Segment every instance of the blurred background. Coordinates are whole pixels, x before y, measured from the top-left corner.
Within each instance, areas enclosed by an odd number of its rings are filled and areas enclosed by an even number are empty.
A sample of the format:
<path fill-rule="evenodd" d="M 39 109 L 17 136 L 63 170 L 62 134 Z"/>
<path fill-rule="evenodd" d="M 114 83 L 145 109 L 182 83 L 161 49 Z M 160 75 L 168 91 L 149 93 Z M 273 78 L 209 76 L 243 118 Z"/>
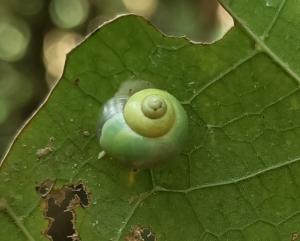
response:
<path fill-rule="evenodd" d="M 233 25 L 233 20 L 215 0 L 79 0 L 0 0 L 0 159 L 15 134 L 29 116 L 41 103 L 51 88 L 60 77 L 63 69 L 66 54 L 85 36 L 96 29 L 104 22 L 122 13 L 133 13 L 144 16 L 166 34 L 176 36 L 186 36 L 194 42 L 212 42 L 221 38 Z"/>

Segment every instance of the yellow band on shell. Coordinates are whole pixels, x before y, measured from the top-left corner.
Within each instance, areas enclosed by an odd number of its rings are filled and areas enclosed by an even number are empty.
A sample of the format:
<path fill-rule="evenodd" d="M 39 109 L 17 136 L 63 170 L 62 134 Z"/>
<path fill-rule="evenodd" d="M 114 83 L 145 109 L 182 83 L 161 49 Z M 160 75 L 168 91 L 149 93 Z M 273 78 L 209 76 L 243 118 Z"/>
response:
<path fill-rule="evenodd" d="M 170 95 L 168 92 L 157 89 L 145 89 L 136 93 L 129 98 L 124 108 L 124 118 L 130 128 L 136 132 L 144 136 L 149 137 L 157 137 L 162 136 L 168 132 L 174 124 L 175 118 L 175 114 L 174 109 L 171 102 Z M 157 107 L 158 112 L 151 111 Z M 154 101 L 156 97 L 157 102 Z"/>

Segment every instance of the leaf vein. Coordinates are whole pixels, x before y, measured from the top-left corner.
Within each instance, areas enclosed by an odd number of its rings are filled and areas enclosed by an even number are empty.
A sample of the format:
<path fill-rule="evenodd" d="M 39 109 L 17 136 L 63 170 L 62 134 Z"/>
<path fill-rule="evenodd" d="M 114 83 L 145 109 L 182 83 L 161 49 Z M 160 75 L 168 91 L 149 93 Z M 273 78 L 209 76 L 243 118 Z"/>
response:
<path fill-rule="evenodd" d="M 272 20 L 270 24 L 266 29 L 262 36 L 263 39 L 267 38 L 269 34 L 275 25 L 277 21 L 278 20 L 280 15 L 282 12 L 282 10 L 285 5 L 287 1 L 288 0 L 282 0 L 282 2 L 281 2 L 279 7 Z"/>
<path fill-rule="evenodd" d="M 236 179 L 232 179 L 227 181 L 212 183 L 194 186 L 187 189 L 168 189 L 161 186 L 157 186 L 154 190 L 158 192 L 165 192 L 184 193 L 188 193 L 199 190 L 224 186 L 234 184 L 236 184 L 247 180 L 264 174 L 273 171 L 296 163 L 300 161 L 300 157 L 297 157 L 297 158 L 281 163 L 274 165 L 264 169 L 261 169 L 256 172 L 241 177 Z"/>
<path fill-rule="evenodd" d="M 198 90 L 191 98 L 187 100 L 182 102 L 182 104 L 191 104 L 191 102 L 197 98 L 201 93 L 214 84 L 236 69 L 240 66 L 248 61 L 254 57 L 258 52 L 259 51 L 253 51 L 245 57 L 241 59 L 235 63 L 231 66 L 226 69 L 226 70 L 222 72 Z"/>
<path fill-rule="evenodd" d="M 123 221 L 121 226 L 119 230 L 118 231 L 116 238 L 112 240 L 119 241 L 120 241 L 121 238 L 124 230 L 126 227 L 128 223 L 134 214 L 136 210 L 142 202 L 152 195 L 154 193 L 155 189 L 153 189 L 153 190 L 144 194 L 141 194 L 141 196 L 137 202 L 135 204 L 128 214 L 128 215 L 124 221 Z"/>
<path fill-rule="evenodd" d="M 262 51 L 263 51 L 268 54 L 273 61 L 277 64 L 290 76 L 298 83 L 296 84 L 300 84 L 300 76 L 289 67 L 288 63 L 284 62 L 273 50 L 269 48 L 263 40 L 253 32 L 249 26 L 240 18 L 234 12 L 234 11 L 224 4 L 223 5 L 223 6 L 240 25 L 253 40 L 258 44 Z"/>

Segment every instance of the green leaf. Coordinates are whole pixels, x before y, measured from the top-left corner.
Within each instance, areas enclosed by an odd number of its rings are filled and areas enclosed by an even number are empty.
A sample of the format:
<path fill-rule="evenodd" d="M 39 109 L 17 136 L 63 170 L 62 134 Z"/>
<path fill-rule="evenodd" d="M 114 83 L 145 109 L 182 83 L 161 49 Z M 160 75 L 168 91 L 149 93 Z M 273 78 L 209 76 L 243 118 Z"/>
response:
<path fill-rule="evenodd" d="M 294 0 L 270 9 L 264 1 L 251 1 L 246 5 L 237 0 L 224 1 L 224 5 L 236 19 L 236 25 L 222 40 L 211 45 L 195 45 L 182 38 L 166 38 L 141 17 L 133 16 L 121 17 L 97 30 L 69 55 L 63 76 L 39 111 L 27 124 L 18 137 L 2 164 L 0 172 L 0 193 L 4 212 L 0 212 L 0 236 L 8 240 L 27 240 L 47 240 L 42 233 L 48 222 L 43 216 L 40 198 L 35 191 L 35 186 L 47 179 L 56 179 L 58 186 L 67 183 L 76 183 L 81 180 L 92 194 L 92 205 L 85 209 L 76 208 L 77 218 L 76 226 L 83 241 L 102 240 L 122 240 L 137 225 L 151 228 L 159 240 L 186 241 L 203 240 L 207 241 L 222 240 L 238 241 L 291 240 L 300 230 L 300 197 L 299 193 L 300 179 L 300 151 L 299 147 L 300 121 L 299 71 L 296 67 L 300 55 L 296 55 L 295 39 L 299 38 L 297 30 L 288 24 L 299 22 L 293 13 L 300 9 Z M 140 79 L 152 81 L 158 88 L 167 90 L 183 102 L 190 119 L 190 135 L 183 154 L 160 168 L 139 172 L 133 185 L 129 185 L 129 170 L 109 158 L 97 159 L 100 148 L 94 133 L 99 109 L 102 103 L 112 96 L 122 82 L 129 79 Z M 276 31 L 289 39 L 275 35 Z M 269 33 L 264 35 L 265 28 Z M 36 154 L 38 149 L 40 160 Z"/>

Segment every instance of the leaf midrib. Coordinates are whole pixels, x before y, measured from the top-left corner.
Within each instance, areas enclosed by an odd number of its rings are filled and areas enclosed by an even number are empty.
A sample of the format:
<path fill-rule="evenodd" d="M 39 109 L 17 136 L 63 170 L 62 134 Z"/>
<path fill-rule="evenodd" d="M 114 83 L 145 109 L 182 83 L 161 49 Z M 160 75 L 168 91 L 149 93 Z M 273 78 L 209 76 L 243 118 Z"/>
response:
<path fill-rule="evenodd" d="M 224 3 L 220 3 L 224 8 L 235 20 L 248 35 L 258 46 L 262 52 L 264 52 L 278 65 L 291 77 L 298 83 L 296 84 L 300 84 L 300 76 L 291 69 L 288 64 L 284 61 L 271 49 L 266 44 L 263 39 L 265 37 L 266 33 L 261 37 L 256 34 L 251 29 L 241 18 L 237 16 L 232 9 L 225 4 Z M 276 22 L 287 0 L 283 0 L 271 23 L 271 24 L 267 29 L 267 35 Z"/>

